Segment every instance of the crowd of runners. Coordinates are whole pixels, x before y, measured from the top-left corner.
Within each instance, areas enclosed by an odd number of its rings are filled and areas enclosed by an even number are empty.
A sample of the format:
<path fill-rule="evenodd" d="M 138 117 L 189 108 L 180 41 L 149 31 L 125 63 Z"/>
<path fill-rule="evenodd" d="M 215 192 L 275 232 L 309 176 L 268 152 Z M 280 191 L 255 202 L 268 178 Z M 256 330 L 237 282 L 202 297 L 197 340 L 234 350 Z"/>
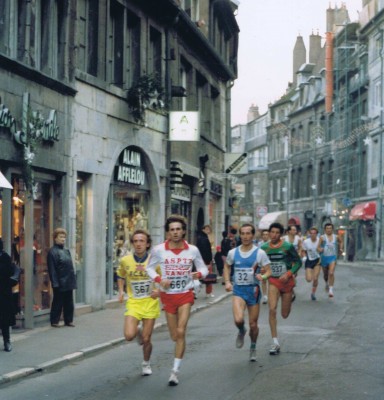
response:
<path fill-rule="evenodd" d="M 334 297 L 335 268 L 338 255 L 343 251 L 342 241 L 333 231 L 333 225 L 329 223 L 324 225 L 324 234 L 320 235 L 316 227 L 310 228 L 308 237 L 303 240 L 298 234 L 296 226 L 289 226 L 284 237 L 285 228 L 279 223 L 272 223 L 268 230 L 261 231 L 261 240 L 255 245 L 255 226 L 246 223 L 240 227 L 238 245 L 230 250 L 224 258 L 223 281 L 225 290 L 232 293 L 232 308 L 234 323 L 237 329 L 235 346 L 242 349 L 248 329 L 250 339 L 249 360 L 255 363 L 257 339 L 259 331 L 258 322 L 260 303 L 268 304 L 271 339 L 270 355 L 280 354 L 280 344 L 277 329 L 277 317 L 279 302 L 282 319 L 288 318 L 295 297 L 296 273 L 304 265 L 306 281 L 312 284 L 309 298 L 315 302 L 320 272 L 322 268 L 326 290 L 330 298 Z M 144 230 L 136 230 L 131 237 L 133 252 L 121 259 L 117 273 L 118 277 L 119 301 L 123 302 L 127 293 L 124 330 L 125 340 L 130 341 L 136 338 L 143 350 L 142 376 L 152 375 L 150 360 L 152 349 L 151 338 L 156 319 L 160 314 L 160 307 L 165 313 L 169 334 L 174 343 L 174 357 L 168 382 L 171 387 L 179 384 L 179 373 L 186 347 L 186 334 L 191 308 L 194 303 L 194 294 L 195 282 L 205 278 L 210 271 L 198 248 L 185 240 L 187 228 L 185 218 L 179 215 L 172 215 L 166 220 L 165 229 L 167 240 L 151 249 L 152 240 L 150 234 Z M 249 327 L 245 327 L 245 314 L 247 310 Z"/>

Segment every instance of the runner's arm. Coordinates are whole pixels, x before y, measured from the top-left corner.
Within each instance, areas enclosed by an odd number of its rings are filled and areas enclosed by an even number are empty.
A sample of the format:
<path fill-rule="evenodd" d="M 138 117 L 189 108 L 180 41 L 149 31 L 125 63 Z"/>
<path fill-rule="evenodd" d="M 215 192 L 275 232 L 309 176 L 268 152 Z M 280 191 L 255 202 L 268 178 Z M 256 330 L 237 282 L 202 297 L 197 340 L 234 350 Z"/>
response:
<path fill-rule="evenodd" d="M 293 246 L 291 245 L 288 251 L 289 259 L 291 267 L 289 271 L 290 271 L 292 275 L 296 274 L 297 271 L 301 268 L 302 264 L 301 258 Z"/>
<path fill-rule="evenodd" d="M 323 252 L 324 250 L 323 246 L 322 248 L 323 241 L 323 237 L 321 235 L 319 241 L 317 248 L 317 251 L 319 254 Z"/>
<path fill-rule="evenodd" d="M 208 275 L 208 269 L 197 247 L 195 247 L 195 257 L 193 261 L 197 271 L 198 275 L 197 279 L 204 278 Z"/>

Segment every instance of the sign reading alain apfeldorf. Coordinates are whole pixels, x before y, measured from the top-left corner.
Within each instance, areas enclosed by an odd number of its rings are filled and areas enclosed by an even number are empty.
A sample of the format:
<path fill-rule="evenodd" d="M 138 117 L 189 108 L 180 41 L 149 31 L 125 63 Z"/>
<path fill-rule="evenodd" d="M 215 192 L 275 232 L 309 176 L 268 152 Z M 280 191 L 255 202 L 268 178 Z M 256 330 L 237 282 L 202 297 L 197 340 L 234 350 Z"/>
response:
<path fill-rule="evenodd" d="M 175 111 L 170 113 L 169 136 L 170 141 L 200 141 L 199 124 L 199 112 Z"/>
<path fill-rule="evenodd" d="M 246 174 L 248 173 L 247 162 L 247 153 L 226 153 L 225 156 L 225 173 L 230 174 Z"/>

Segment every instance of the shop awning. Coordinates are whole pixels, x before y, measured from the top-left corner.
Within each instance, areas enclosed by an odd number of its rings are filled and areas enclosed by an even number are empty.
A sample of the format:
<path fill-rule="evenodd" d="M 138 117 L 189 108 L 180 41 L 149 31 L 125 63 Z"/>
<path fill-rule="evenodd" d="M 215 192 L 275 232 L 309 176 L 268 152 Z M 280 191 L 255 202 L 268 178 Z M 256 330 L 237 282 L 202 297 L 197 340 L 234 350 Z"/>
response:
<path fill-rule="evenodd" d="M 300 221 L 299 217 L 295 216 L 291 216 L 288 221 L 288 225 L 294 225 L 299 226 L 300 224 L 301 226 Z"/>
<path fill-rule="evenodd" d="M 262 217 L 258 225 L 259 230 L 260 229 L 269 229 L 270 224 L 277 222 L 281 223 L 285 228 L 287 224 L 287 215 L 286 211 L 276 211 L 278 212 L 274 212 L 268 213 Z"/>
<path fill-rule="evenodd" d="M 349 216 L 349 220 L 353 221 L 356 220 L 361 220 L 365 221 L 370 220 L 374 220 L 376 215 L 376 202 L 372 201 L 372 202 L 359 203 L 352 208 Z"/>
<path fill-rule="evenodd" d="M 10 183 L 0 171 L 0 188 L 3 188 L 12 189 L 13 187 Z"/>

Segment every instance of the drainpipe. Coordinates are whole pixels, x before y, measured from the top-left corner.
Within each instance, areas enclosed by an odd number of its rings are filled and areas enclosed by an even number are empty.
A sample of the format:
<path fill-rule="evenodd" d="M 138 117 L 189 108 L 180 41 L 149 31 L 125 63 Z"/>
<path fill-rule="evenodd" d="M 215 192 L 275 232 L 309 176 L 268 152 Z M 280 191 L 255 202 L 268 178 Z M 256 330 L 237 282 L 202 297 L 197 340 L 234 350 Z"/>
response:
<path fill-rule="evenodd" d="M 333 32 L 326 32 L 325 56 L 326 78 L 325 76 L 326 83 L 325 106 L 325 110 L 328 114 L 332 112 L 333 92 Z"/>

